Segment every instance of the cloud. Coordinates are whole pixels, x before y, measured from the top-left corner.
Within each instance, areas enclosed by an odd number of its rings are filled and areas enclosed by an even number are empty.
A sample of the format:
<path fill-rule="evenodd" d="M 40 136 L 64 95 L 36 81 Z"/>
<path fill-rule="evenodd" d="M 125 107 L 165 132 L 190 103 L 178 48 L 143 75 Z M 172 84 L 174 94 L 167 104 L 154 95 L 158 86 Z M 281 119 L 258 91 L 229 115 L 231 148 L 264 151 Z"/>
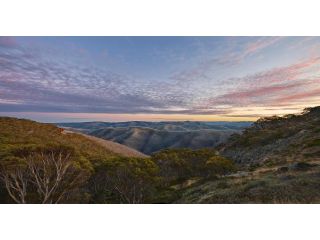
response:
<path fill-rule="evenodd" d="M 318 86 L 320 82 L 319 73 L 320 57 L 315 55 L 287 66 L 274 68 L 264 71 L 238 77 L 219 78 L 215 71 L 212 75 L 212 67 L 221 68 L 228 72 L 231 65 L 239 63 L 247 58 L 259 53 L 281 41 L 282 37 L 273 37 L 269 38 L 251 38 L 240 45 L 232 46 L 218 56 L 201 58 L 193 68 L 185 67 L 185 71 L 179 71 L 165 79 L 158 81 L 147 81 L 122 73 L 111 72 L 107 67 L 94 65 L 89 59 L 89 54 L 80 49 L 74 48 L 62 53 L 55 48 L 20 47 L 14 39 L 0 39 L 0 112 L 65 112 L 79 113 L 83 112 L 94 113 L 126 113 L 135 114 L 140 113 L 153 114 L 220 115 L 249 117 L 260 116 L 259 113 L 247 114 L 237 114 L 236 109 L 240 107 L 260 106 L 264 107 L 273 106 L 289 106 L 296 102 L 311 100 L 319 94 Z"/>
<path fill-rule="evenodd" d="M 145 94 L 145 86 L 136 81 L 125 76 L 90 66 L 73 64 L 63 59 L 45 58 L 35 52 L 27 52 L 21 48 L 12 50 L 7 47 L 4 52 L 0 50 L 0 98 L 6 100 L 6 103 L 0 106 L 0 111 L 8 111 L 9 107 L 13 111 L 43 111 L 47 111 L 80 112 L 137 112 L 150 107 L 155 107 L 159 108 L 166 104 L 152 99 L 153 94 L 149 93 Z M 19 101 L 23 103 L 18 106 L 10 104 L 14 101 Z"/>
<path fill-rule="evenodd" d="M 236 79 L 232 79 L 233 82 L 239 82 L 239 87 L 228 92 L 208 99 L 204 101 L 204 105 L 208 107 L 223 105 L 236 106 L 250 106 L 254 105 L 259 106 L 266 106 L 269 104 L 277 106 L 277 104 L 282 105 L 284 101 L 288 102 L 299 98 L 299 97 L 310 98 L 314 96 L 313 91 L 319 84 L 320 80 L 317 76 L 318 72 L 308 71 L 313 67 L 318 66 L 320 62 L 320 58 L 313 58 L 285 67 L 273 69 Z M 283 96 L 280 99 L 279 96 Z"/>
<path fill-rule="evenodd" d="M 240 105 L 249 104 L 252 102 L 258 102 L 254 99 L 258 97 L 258 101 L 261 101 L 261 97 L 277 95 L 281 92 L 285 92 L 298 87 L 305 86 L 305 84 L 301 82 L 300 83 L 288 84 L 270 86 L 260 87 L 255 88 L 251 89 L 237 91 L 221 95 L 215 98 L 211 99 L 210 103 L 213 104 L 227 104 Z"/>
<path fill-rule="evenodd" d="M 213 63 L 217 63 L 221 65 L 226 65 L 228 66 L 241 63 L 244 60 L 248 57 L 259 53 L 263 50 L 276 44 L 280 41 L 284 39 L 285 37 L 253 37 L 246 43 L 241 43 L 240 46 L 237 44 L 235 44 L 235 47 L 231 48 L 220 57 L 210 61 Z M 239 48 L 241 49 L 236 49 Z"/>
<path fill-rule="evenodd" d="M 1 37 L 0 35 L 0 47 L 8 47 L 6 48 L 16 47 L 17 45 L 17 44 L 14 38 L 12 37 L 7 37 L 5 36 Z"/>
<path fill-rule="evenodd" d="M 197 63 L 197 64 L 190 69 L 187 70 L 174 72 L 171 77 L 171 79 L 176 80 L 180 82 L 189 82 L 198 80 L 202 79 L 209 80 L 212 76 L 211 71 L 217 68 L 229 68 L 234 65 L 237 65 L 244 61 L 248 57 L 257 54 L 263 50 L 276 44 L 280 41 L 284 39 L 284 37 L 259 37 L 261 38 L 252 37 L 244 43 L 237 43 L 234 37 L 230 37 L 225 40 L 225 42 L 227 45 L 222 52 L 217 55 L 216 53 L 210 53 L 210 50 L 206 49 L 203 49 L 204 54 Z"/>
<path fill-rule="evenodd" d="M 264 38 L 259 38 L 259 39 L 253 42 L 249 42 L 246 47 L 245 46 L 243 53 L 239 55 L 241 56 L 238 58 L 242 59 L 248 56 L 256 53 L 278 42 L 284 38 L 285 37 L 262 37 Z"/>
<path fill-rule="evenodd" d="M 313 99 L 311 98 L 317 97 L 318 101 L 320 98 L 320 88 L 316 88 L 318 89 L 315 89 L 303 92 L 296 93 L 281 97 L 276 98 L 275 101 L 279 105 L 288 105 L 290 102 L 292 105 L 293 101 L 295 103 L 302 101 L 301 100 Z M 319 84 L 320 82 L 320 81 L 318 82 Z"/>

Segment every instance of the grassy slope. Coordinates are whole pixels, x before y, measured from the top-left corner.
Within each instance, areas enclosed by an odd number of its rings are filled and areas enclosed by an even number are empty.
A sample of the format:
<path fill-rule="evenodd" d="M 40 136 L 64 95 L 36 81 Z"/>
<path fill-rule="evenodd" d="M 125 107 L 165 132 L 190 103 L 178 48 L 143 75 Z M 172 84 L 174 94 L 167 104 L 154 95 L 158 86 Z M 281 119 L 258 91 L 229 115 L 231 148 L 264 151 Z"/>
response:
<path fill-rule="evenodd" d="M 145 158 L 149 156 L 147 155 L 146 155 L 134 149 L 128 147 L 124 145 L 114 142 L 88 135 L 81 133 L 77 133 L 70 131 L 67 130 L 62 133 L 69 134 L 73 134 L 80 135 L 94 142 L 115 153 L 125 157 L 136 157 Z"/>
<path fill-rule="evenodd" d="M 281 118 L 280 117 L 272 119 L 268 121 L 262 121 L 245 130 L 242 135 L 234 136 L 227 142 L 224 148 L 221 152 L 223 155 L 232 159 L 242 165 L 253 165 L 257 164 L 264 165 L 275 165 L 295 161 L 310 161 L 320 159 L 320 107 L 314 108 L 309 112 L 299 115 L 292 115 Z"/>
<path fill-rule="evenodd" d="M 104 147 L 80 135 L 76 134 L 63 134 L 62 129 L 50 124 L 43 124 L 28 120 L 4 117 L 0 117 L 0 157 L 4 155 L 8 151 L 16 147 L 23 146 L 35 146 L 39 145 L 52 144 L 59 144 L 71 146 L 78 150 L 81 155 L 85 157 L 90 161 L 108 157 L 113 157 L 117 155 Z"/>
<path fill-rule="evenodd" d="M 180 190 L 181 198 L 176 202 L 181 203 L 320 203 L 320 108 L 319 107 L 306 111 L 303 115 L 289 116 L 261 123 L 263 125 L 257 125 L 248 129 L 241 135 L 232 138 L 221 151 L 224 155 L 230 157 L 236 162 L 243 171 L 238 173 L 213 180 L 199 180 L 187 187 Z M 292 168 L 294 165 L 302 162 L 310 165 L 306 170 Z"/>
<path fill-rule="evenodd" d="M 244 172 L 241 174 L 224 177 L 217 180 L 198 182 L 189 187 L 182 190 L 180 198 L 176 203 L 320 203 L 320 165 L 318 164 L 306 171 L 292 170 L 285 172 L 281 172 L 276 169 L 272 169 L 264 171 Z"/>

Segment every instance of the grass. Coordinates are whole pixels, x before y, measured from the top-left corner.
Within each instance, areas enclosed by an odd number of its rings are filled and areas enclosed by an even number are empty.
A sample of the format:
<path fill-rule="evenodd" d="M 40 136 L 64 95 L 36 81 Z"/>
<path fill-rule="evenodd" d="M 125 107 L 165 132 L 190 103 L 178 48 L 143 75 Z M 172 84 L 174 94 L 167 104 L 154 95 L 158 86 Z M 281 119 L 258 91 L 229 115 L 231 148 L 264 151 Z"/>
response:
<path fill-rule="evenodd" d="M 180 200 L 176 201 L 180 203 L 320 203 L 320 168 L 318 165 L 316 168 L 306 172 L 298 172 L 294 171 L 283 173 L 271 172 L 263 173 L 254 177 L 228 178 L 208 182 L 185 189 Z"/>
<path fill-rule="evenodd" d="M 307 147 L 315 147 L 320 146 L 320 139 L 315 139 L 313 140 L 308 143 L 307 142 Z"/>
<path fill-rule="evenodd" d="M 29 146 L 49 145 L 58 144 L 73 147 L 84 157 L 91 161 L 97 160 L 103 158 L 108 158 L 117 156 L 103 147 L 93 142 L 78 134 L 63 134 L 62 129 L 59 128 L 51 124 L 43 124 L 28 120 L 11 118 L 4 117 L 0 117 L 0 158 L 8 154 L 13 150 L 17 148 Z"/>

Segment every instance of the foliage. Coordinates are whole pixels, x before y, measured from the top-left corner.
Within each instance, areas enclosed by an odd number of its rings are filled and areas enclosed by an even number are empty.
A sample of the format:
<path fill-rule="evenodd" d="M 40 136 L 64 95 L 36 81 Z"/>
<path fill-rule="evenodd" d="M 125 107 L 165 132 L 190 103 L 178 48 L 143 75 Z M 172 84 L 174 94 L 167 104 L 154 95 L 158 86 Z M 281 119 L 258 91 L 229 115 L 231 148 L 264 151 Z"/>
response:
<path fill-rule="evenodd" d="M 157 165 L 150 159 L 146 158 L 138 158 L 121 157 L 110 160 L 100 161 L 95 167 L 95 173 L 91 179 L 92 185 L 92 190 L 94 193 L 94 201 L 124 203 L 144 203 L 150 201 L 156 193 L 156 189 L 159 181 Z"/>
<path fill-rule="evenodd" d="M 216 203 L 220 204 L 233 203 L 287 203 L 320 203 L 320 194 L 319 190 L 320 184 L 320 167 L 315 167 L 312 171 L 302 172 L 287 172 L 267 173 L 248 178 L 242 177 L 228 177 L 218 180 L 212 181 L 208 181 L 185 190 L 181 193 L 181 197 L 175 202 L 182 203 Z"/>
<path fill-rule="evenodd" d="M 288 115 L 281 117 L 271 117 L 259 120 L 253 127 L 246 129 L 242 135 L 234 135 L 226 145 L 221 147 L 229 150 L 242 149 L 241 155 L 269 144 L 273 146 L 276 142 L 296 136 L 295 141 L 289 142 L 287 146 L 279 151 L 287 158 L 271 158 L 266 162 L 251 162 L 251 172 L 245 172 L 249 175 L 231 174 L 238 169 L 233 161 L 226 158 L 213 149 L 170 149 L 161 151 L 154 154 L 149 158 L 143 158 L 121 157 L 111 152 L 78 134 L 65 134 L 61 129 L 49 124 L 42 124 L 31 121 L 8 118 L 0 118 L 0 161 L 2 181 L 0 183 L 0 202 L 39 203 L 148 203 L 196 202 L 209 203 L 260 203 L 319 202 L 319 169 L 316 165 L 304 171 L 293 171 L 289 168 L 285 171 L 277 171 L 273 173 L 259 172 L 269 162 L 275 160 L 278 164 L 280 159 L 286 162 L 289 157 L 298 151 L 313 156 L 313 160 L 319 156 L 319 110 L 311 108 L 300 115 Z M 261 152 L 274 151 L 272 146 Z M 309 150 L 304 152 L 300 149 Z"/>
<path fill-rule="evenodd" d="M 218 156 L 216 150 L 207 148 L 207 149 L 192 150 L 190 149 L 172 149 L 164 150 L 152 155 L 152 159 L 156 162 L 160 169 L 160 174 L 163 179 L 167 185 L 177 181 L 183 181 L 190 178 L 195 177 L 211 177 L 217 175 L 222 175 L 234 171 L 235 167 L 232 161 L 228 160 L 221 156 Z"/>
<path fill-rule="evenodd" d="M 0 175 L 7 191 L 10 197 L 17 203 L 57 203 L 69 200 L 74 198 L 79 189 L 85 182 L 90 173 L 90 169 L 85 161 L 75 152 L 74 148 L 58 145 L 54 146 L 28 147 L 17 149 L 13 152 L 14 157 L 11 156 L 3 159 L 0 163 L 1 168 Z"/>
<path fill-rule="evenodd" d="M 51 124 L 43 124 L 28 120 L 2 117 L 0 117 L 0 161 L 2 176 L 2 180 L 0 184 L 0 199 L 5 202 L 20 201 L 24 198 L 24 202 L 38 203 L 43 201 L 56 202 L 57 197 L 62 191 L 66 191 L 58 202 L 87 202 L 89 196 L 87 190 L 87 179 L 93 172 L 92 162 L 114 157 L 117 154 L 112 153 L 99 145 L 77 134 L 64 134 L 63 130 Z M 55 162 L 51 159 L 59 159 L 59 155 L 66 157 L 68 164 L 68 170 L 61 181 L 59 179 L 59 190 L 55 188 L 55 195 L 51 195 L 50 199 L 44 199 L 42 189 L 39 184 L 36 187 L 34 176 L 31 171 L 31 167 L 38 168 L 40 176 L 44 177 L 44 171 L 50 175 L 49 186 L 52 182 L 57 177 L 52 170 L 55 168 Z M 8 186 L 11 191 L 15 187 L 25 196 L 20 196 L 19 199 L 13 200 L 12 196 L 17 196 L 18 192 L 10 192 L 15 194 L 9 197 Z M 16 180 L 20 182 L 19 188 L 11 184 Z M 45 165 L 43 160 L 47 160 Z M 27 182 L 27 186 L 23 185 Z"/>
<path fill-rule="evenodd" d="M 276 116 L 259 119 L 253 126 L 248 128 L 241 134 L 233 135 L 221 148 L 221 155 L 230 158 L 245 168 L 253 164 L 259 163 L 264 165 L 268 164 L 279 165 L 286 162 L 295 161 L 303 161 L 317 157 L 320 149 L 319 146 L 320 133 L 319 129 L 320 115 L 319 107 L 305 109 L 301 114 L 295 114 L 285 115 L 281 117 Z"/>
<path fill-rule="evenodd" d="M 51 124 L 43 124 L 28 120 L 4 117 L 0 117 L 0 159 L 9 155 L 17 149 L 28 147 L 34 147 L 52 145 L 71 146 L 83 157 L 90 161 L 108 157 L 116 155 L 103 147 L 93 142 L 78 134 L 65 134 L 63 130 Z"/>
<path fill-rule="evenodd" d="M 221 156 L 212 156 L 206 163 L 206 169 L 208 173 L 208 176 L 224 175 L 227 174 L 234 172 L 236 169 L 234 162 Z"/>

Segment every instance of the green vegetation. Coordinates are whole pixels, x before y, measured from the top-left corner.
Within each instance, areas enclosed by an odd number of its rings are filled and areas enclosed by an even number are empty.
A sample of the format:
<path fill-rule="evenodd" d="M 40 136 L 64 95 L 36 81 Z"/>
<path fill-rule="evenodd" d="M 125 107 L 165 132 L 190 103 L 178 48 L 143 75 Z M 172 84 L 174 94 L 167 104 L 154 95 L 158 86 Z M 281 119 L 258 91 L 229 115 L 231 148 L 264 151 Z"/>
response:
<path fill-rule="evenodd" d="M 64 134 L 63 130 L 51 124 L 43 124 L 32 121 L 12 118 L 6 118 L 0 117 L 0 159 L 9 155 L 17 149 L 28 146 L 33 147 L 43 146 L 55 144 L 58 145 L 69 146 L 73 148 L 83 157 L 90 161 L 117 155 L 98 145 L 82 136 L 75 134 Z"/>
<path fill-rule="evenodd" d="M 273 172 L 263 173 L 256 175 L 252 175 L 241 177 L 230 177 L 224 178 L 214 181 L 208 181 L 193 186 L 185 190 L 177 201 L 177 203 L 251 203 L 320 203 L 320 193 L 319 189 L 320 185 L 320 169 L 318 165 L 311 170 L 304 172 L 290 171 L 282 173 Z"/>
<path fill-rule="evenodd" d="M 221 156 L 214 156 L 210 158 L 206 162 L 205 168 L 207 172 L 208 176 L 213 176 L 229 174 L 236 171 L 236 168 L 233 162 Z"/>
<path fill-rule="evenodd" d="M 150 159 L 144 158 L 115 158 L 117 159 L 99 161 L 95 165 L 95 173 L 92 177 L 90 187 L 94 195 L 92 200 L 95 202 L 106 203 L 145 203 L 150 202 L 152 198 L 156 195 L 160 179 L 158 173 L 159 170 L 157 165 Z"/>
<path fill-rule="evenodd" d="M 306 145 L 309 147 L 313 147 L 320 146 L 320 139 L 315 139 L 311 141 Z"/>
<path fill-rule="evenodd" d="M 109 159 L 117 157 L 115 154 L 77 134 L 65 134 L 61 129 L 49 124 L 41 124 L 33 121 L 10 118 L 0 118 L 0 161 L 2 184 L 0 185 L 3 202 L 49 203 L 50 202 L 86 202 L 90 193 L 87 189 L 87 181 L 94 170 L 92 163 L 101 159 Z"/>
<path fill-rule="evenodd" d="M 165 180 L 169 184 L 176 182 L 184 181 L 191 178 L 198 177 L 212 177 L 217 175 L 221 175 L 235 171 L 235 167 L 232 161 L 229 160 L 217 155 L 218 154 L 216 150 L 207 148 L 207 149 L 194 150 L 186 149 L 170 149 L 161 151 L 152 155 L 152 158 L 160 168 L 160 174 Z"/>
<path fill-rule="evenodd" d="M 50 124 L 41 124 L 33 121 L 10 118 L 0 118 L 0 173 L 1 177 L 0 198 L 2 202 L 31 203 L 155 203 L 173 202 L 181 195 L 176 186 L 192 178 L 205 178 L 214 177 L 228 173 L 235 169 L 231 161 L 217 155 L 216 151 L 212 149 L 191 150 L 187 149 L 166 150 L 156 153 L 150 158 L 123 157 L 110 151 L 93 141 L 78 134 L 69 134 Z"/>
<path fill-rule="evenodd" d="M 245 130 L 242 134 L 233 135 L 225 145 L 221 153 L 223 155 L 232 159 L 243 166 L 263 163 L 261 164 L 277 165 L 292 161 L 302 161 L 307 158 L 311 159 L 317 157 L 317 152 L 319 152 L 320 142 L 319 144 L 320 134 L 319 130 L 320 114 L 320 107 L 313 108 L 307 108 L 300 114 L 294 115 L 292 114 L 281 117 L 276 116 L 272 117 L 261 118 L 250 127 Z"/>
<path fill-rule="evenodd" d="M 240 135 L 235 135 L 224 145 L 220 147 L 220 151 L 210 148 L 195 150 L 184 148 L 163 150 L 145 158 L 125 157 L 114 153 L 91 139 L 78 134 L 70 134 L 50 124 L 42 124 L 31 121 L 11 118 L 0 118 L 0 203 L 7 203 L 320 203 L 320 137 L 319 133 L 320 107 L 305 110 L 302 114 L 265 118 L 258 121 Z"/>
<path fill-rule="evenodd" d="M 74 148 L 58 145 L 49 145 L 45 147 L 26 146 L 28 147 L 15 148 L 11 156 L 4 157 L 0 163 L 1 170 L 0 175 L 7 191 L 12 200 L 17 203 L 51 203 L 68 202 L 69 200 L 80 201 L 86 197 L 80 192 L 80 187 L 83 186 L 91 172 L 90 164 L 76 152 Z"/>

